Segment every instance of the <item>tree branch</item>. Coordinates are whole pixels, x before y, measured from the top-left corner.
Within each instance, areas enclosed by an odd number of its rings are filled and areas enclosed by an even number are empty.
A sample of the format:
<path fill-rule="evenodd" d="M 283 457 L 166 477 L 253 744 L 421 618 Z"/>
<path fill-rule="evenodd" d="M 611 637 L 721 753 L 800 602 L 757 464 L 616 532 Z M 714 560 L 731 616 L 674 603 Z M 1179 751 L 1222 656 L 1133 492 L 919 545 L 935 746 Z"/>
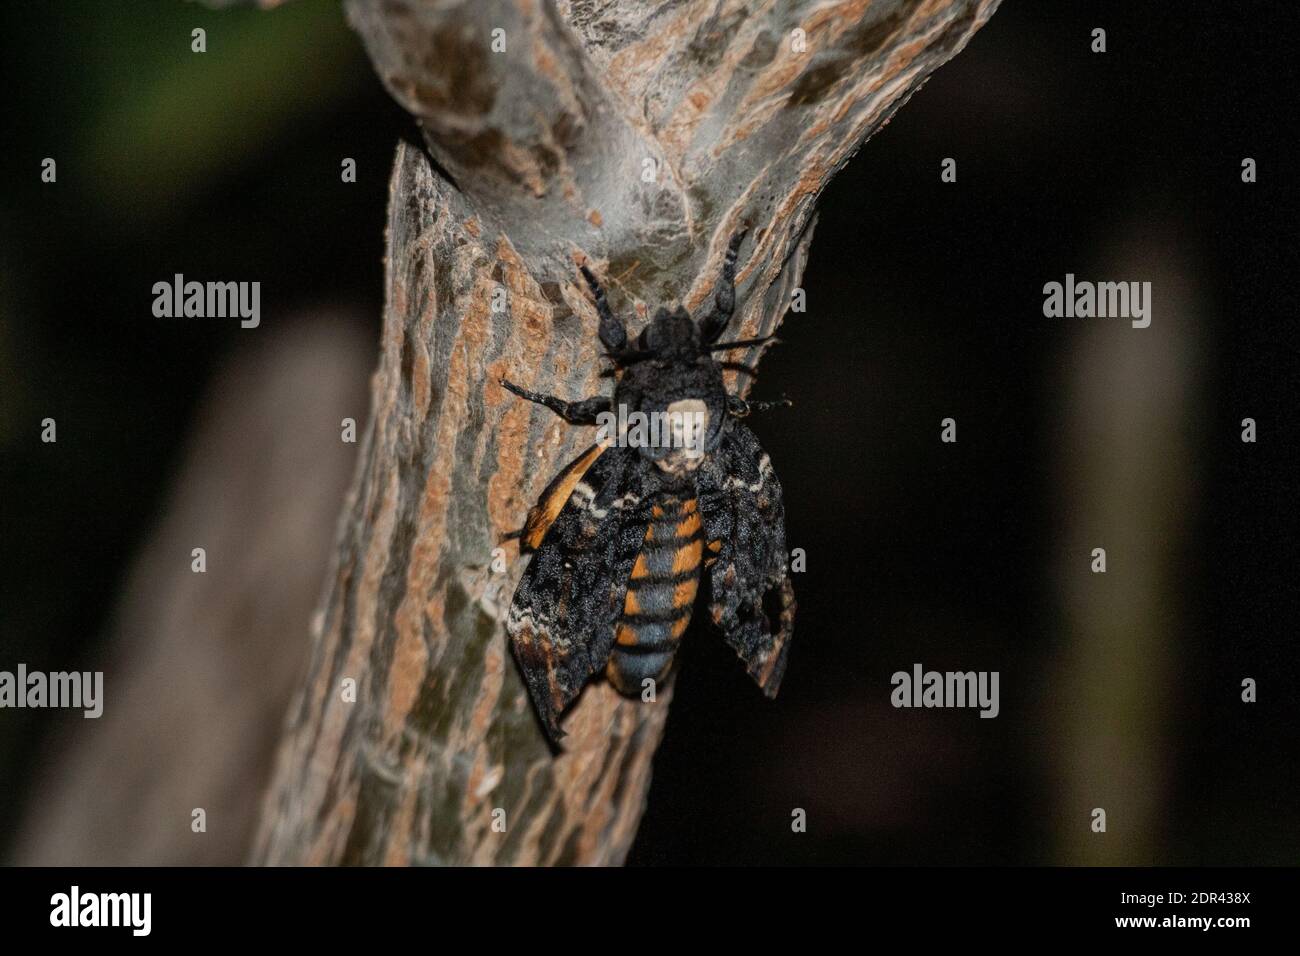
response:
<path fill-rule="evenodd" d="M 391 186 L 384 332 L 367 443 L 339 541 L 333 582 L 320 617 L 309 674 L 293 706 L 262 823 L 256 860 L 272 863 L 618 863 L 634 838 L 672 688 L 664 688 L 654 705 L 626 700 L 601 681 L 588 687 L 565 722 L 565 751 L 554 756 L 547 747 L 507 647 L 500 621 L 524 564 L 511 544 L 506 573 L 493 573 L 493 553 L 555 473 L 591 436 L 503 392 L 500 377 L 569 399 L 612 387 L 600 378 L 595 313 L 576 270 L 589 261 L 623 314 L 677 301 L 695 309 L 712 290 L 729 236 L 744 222 L 753 227 L 740 256 L 737 317 L 729 338 L 770 335 L 785 313 L 806 261 L 817 196 L 837 169 L 990 16 L 997 0 L 947 0 L 635 3 L 516 0 L 350 0 L 347 11 L 388 89 L 421 123 L 430 155 L 399 146 Z M 344 698 L 347 678 L 357 681 L 356 702 Z M 729 358 L 758 361 L 758 349 Z"/>

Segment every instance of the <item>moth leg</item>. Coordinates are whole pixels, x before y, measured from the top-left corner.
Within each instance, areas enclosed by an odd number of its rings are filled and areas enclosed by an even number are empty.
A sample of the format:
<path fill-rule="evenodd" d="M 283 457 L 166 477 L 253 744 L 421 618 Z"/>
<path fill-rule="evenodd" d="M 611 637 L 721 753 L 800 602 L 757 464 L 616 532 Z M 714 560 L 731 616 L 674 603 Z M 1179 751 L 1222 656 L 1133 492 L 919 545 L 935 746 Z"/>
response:
<path fill-rule="evenodd" d="M 740 245 L 748 231 L 748 226 L 733 234 L 724 257 L 722 273 L 715 288 L 713 309 L 700 320 L 701 341 L 707 346 L 716 342 L 731 320 L 735 305 L 735 271 L 737 255 Z"/>
<path fill-rule="evenodd" d="M 551 396 L 528 390 L 502 379 L 500 383 L 503 387 L 520 397 L 531 402 L 543 405 L 571 424 L 596 424 L 600 413 L 610 410 L 610 398 L 598 395 L 576 402 L 570 402 Z"/>
<path fill-rule="evenodd" d="M 775 401 L 747 401 L 733 395 L 728 395 L 728 413 L 735 417 L 742 418 L 755 411 L 764 411 L 780 407 L 792 407 L 793 403 L 788 398 Z"/>
<path fill-rule="evenodd" d="M 783 341 L 777 335 L 773 334 L 756 338 L 721 342 L 711 345 L 708 351 L 713 352 L 735 350 L 770 344 L 779 344 Z"/>
<path fill-rule="evenodd" d="M 594 297 L 599 319 L 599 338 L 609 353 L 616 356 L 625 353 L 627 349 L 627 335 L 623 323 L 615 317 L 608 304 L 605 292 L 594 275 L 585 265 L 581 265 L 580 270 Z"/>

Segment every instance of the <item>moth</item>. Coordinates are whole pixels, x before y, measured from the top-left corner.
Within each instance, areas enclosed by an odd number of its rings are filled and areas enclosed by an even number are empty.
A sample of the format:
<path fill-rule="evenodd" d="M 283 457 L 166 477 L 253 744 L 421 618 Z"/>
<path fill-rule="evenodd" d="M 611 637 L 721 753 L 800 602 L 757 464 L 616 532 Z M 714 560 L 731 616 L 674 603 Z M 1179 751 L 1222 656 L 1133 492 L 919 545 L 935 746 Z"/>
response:
<path fill-rule="evenodd" d="M 726 391 L 720 353 L 769 342 L 768 338 L 720 342 L 734 312 L 736 259 L 745 231 L 730 241 L 710 305 L 695 319 L 681 306 L 659 309 L 635 341 L 612 311 L 600 283 L 585 265 L 580 268 L 599 313 L 599 337 L 617 379 L 613 394 L 571 402 L 525 389 L 503 379 L 501 385 L 523 399 L 543 405 L 573 425 L 602 424 L 600 438 L 554 477 L 518 533 L 522 553 L 533 553 L 506 616 L 512 649 L 546 733 L 554 745 L 564 734 L 558 720 L 589 680 L 602 672 L 619 692 L 632 696 L 668 675 L 701 593 L 710 619 L 768 697 L 775 697 L 784 673 L 796 608 L 787 565 L 782 491 L 769 458 L 742 419 L 754 411 L 789 402 L 748 402 Z M 658 431 L 627 427 L 631 420 L 665 423 Z"/>

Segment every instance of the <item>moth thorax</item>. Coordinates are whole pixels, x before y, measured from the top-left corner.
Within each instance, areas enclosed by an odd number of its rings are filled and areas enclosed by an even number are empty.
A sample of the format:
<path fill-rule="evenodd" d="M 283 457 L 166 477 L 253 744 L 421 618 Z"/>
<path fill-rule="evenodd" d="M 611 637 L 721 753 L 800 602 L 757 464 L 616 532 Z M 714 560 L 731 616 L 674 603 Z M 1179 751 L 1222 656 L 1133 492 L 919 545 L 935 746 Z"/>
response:
<path fill-rule="evenodd" d="M 655 460 L 661 470 L 669 474 L 679 474 L 695 470 L 703 460 L 706 438 L 708 434 L 709 416 L 705 402 L 700 399 L 683 399 L 669 404 L 666 410 L 663 438 L 667 453 Z"/>

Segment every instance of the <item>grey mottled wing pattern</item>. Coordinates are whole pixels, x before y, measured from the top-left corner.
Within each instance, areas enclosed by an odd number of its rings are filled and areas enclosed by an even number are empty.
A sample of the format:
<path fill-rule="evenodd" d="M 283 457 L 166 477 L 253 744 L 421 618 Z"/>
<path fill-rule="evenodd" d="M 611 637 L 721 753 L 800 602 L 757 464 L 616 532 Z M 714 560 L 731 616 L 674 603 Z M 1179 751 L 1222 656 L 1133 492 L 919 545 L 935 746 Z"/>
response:
<path fill-rule="evenodd" d="M 579 476 L 567 468 L 561 474 L 573 479 L 563 487 L 567 499 L 540 538 L 540 542 L 520 581 L 507 616 L 507 631 L 536 709 L 552 743 L 563 736 L 558 720 L 591 676 L 604 668 L 612 647 L 614 622 L 621 610 L 627 583 L 648 522 L 649 503 L 645 499 L 644 462 L 633 449 L 612 447 L 598 453 Z M 555 482 L 538 506 L 545 508 L 547 495 L 554 493 Z"/>
<path fill-rule="evenodd" d="M 705 532 L 713 558 L 710 569 L 710 615 L 728 643 L 745 663 L 750 675 L 770 698 L 776 695 L 782 678 L 792 634 L 796 606 L 788 571 L 782 491 L 769 459 L 748 427 L 732 420 L 718 449 L 701 465 L 696 477 Z"/>

